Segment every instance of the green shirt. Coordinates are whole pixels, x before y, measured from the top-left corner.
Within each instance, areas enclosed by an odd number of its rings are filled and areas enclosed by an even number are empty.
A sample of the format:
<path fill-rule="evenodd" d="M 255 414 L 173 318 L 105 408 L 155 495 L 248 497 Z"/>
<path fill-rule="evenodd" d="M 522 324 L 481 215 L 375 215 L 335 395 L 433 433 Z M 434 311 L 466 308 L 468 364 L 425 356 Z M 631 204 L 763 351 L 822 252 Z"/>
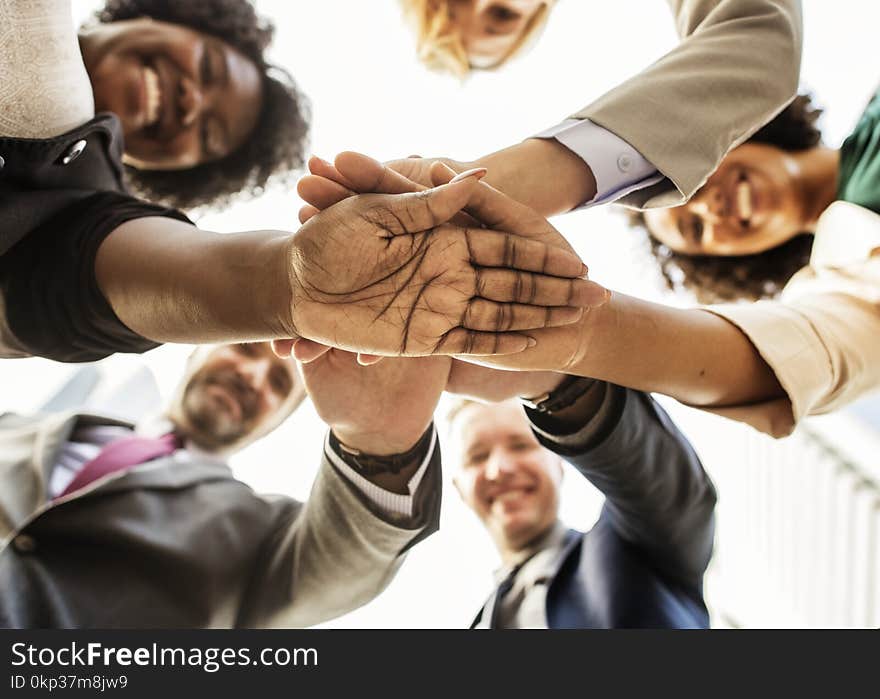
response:
<path fill-rule="evenodd" d="M 869 209 L 880 214 L 880 91 L 874 96 L 861 117 L 858 125 L 842 145 L 840 153 L 840 166 L 837 198 Z"/>

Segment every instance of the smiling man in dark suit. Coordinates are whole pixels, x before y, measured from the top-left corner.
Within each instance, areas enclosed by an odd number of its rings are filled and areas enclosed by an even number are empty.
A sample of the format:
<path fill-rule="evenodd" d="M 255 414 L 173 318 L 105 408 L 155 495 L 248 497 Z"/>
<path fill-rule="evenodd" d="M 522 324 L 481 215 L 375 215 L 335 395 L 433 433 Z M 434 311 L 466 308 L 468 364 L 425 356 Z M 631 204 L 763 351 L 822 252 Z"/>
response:
<path fill-rule="evenodd" d="M 472 624 L 477 628 L 707 628 L 710 621 L 703 597 L 702 582 L 713 546 L 715 490 L 688 442 L 649 395 L 600 381 L 554 375 L 546 393 L 522 406 L 513 402 L 490 405 L 466 401 L 458 405 L 450 421 L 458 466 L 454 479 L 461 496 L 486 527 L 504 562 L 497 576 L 498 586 Z M 607 497 L 597 524 L 587 533 L 570 529 L 557 519 L 564 458 Z"/>

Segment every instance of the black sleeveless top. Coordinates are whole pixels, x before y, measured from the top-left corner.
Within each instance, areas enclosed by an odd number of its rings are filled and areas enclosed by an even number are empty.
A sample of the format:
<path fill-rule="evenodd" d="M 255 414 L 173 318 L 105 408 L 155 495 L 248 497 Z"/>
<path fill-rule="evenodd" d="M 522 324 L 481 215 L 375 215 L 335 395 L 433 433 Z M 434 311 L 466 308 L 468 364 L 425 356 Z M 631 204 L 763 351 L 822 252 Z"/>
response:
<path fill-rule="evenodd" d="M 47 139 L 0 138 L 0 308 L 5 307 L 5 318 L 0 318 L 0 355 L 27 354 L 68 362 L 93 361 L 117 352 L 143 352 L 158 345 L 134 333 L 119 320 L 99 289 L 94 274 L 94 262 L 100 244 L 116 228 L 126 221 L 147 216 L 166 216 L 189 223 L 182 213 L 141 201 L 127 193 L 123 184 L 121 124 L 114 114 L 100 114 L 87 123 L 60 136 Z"/>

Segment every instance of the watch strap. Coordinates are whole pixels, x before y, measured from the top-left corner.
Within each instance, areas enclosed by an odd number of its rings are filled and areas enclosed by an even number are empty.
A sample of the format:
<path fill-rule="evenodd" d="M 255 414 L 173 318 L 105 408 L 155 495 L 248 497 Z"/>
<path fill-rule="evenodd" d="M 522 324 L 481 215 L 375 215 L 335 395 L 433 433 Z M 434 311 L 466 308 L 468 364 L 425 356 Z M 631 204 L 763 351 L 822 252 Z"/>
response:
<path fill-rule="evenodd" d="M 331 429 L 329 437 L 330 447 L 351 467 L 362 476 L 369 477 L 385 473 L 390 473 L 396 475 L 409 466 L 420 457 L 423 457 L 430 444 L 433 428 L 433 424 L 422 436 L 414 446 L 405 452 L 391 455 L 374 455 L 350 447 L 340 442 Z"/>

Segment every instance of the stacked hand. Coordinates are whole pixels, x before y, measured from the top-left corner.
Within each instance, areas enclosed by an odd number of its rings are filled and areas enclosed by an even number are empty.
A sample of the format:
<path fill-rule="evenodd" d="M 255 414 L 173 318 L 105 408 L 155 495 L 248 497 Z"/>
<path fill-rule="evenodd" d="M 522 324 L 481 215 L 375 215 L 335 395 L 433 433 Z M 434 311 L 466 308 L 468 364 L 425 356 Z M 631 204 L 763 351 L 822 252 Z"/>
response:
<path fill-rule="evenodd" d="M 307 221 L 323 208 L 330 207 L 357 192 L 372 190 L 395 193 L 417 191 L 424 187 L 370 158 L 356 153 L 342 153 L 333 165 L 315 158 L 308 163 L 312 174 L 300 180 L 299 193 L 308 203 L 300 212 L 301 220 Z M 588 344 L 589 323 L 582 322 L 564 326 L 534 330 L 526 333 L 538 343 L 516 354 L 480 357 L 479 363 L 503 368 L 518 369 L 563 371 L 579 359 Z M 471 217 L 487 225 L 517 233 L 561 250 L 571 251 L 571 247 L 560 233 L 538 214 L 481 182 L 465 209 Z M 534 389 L 539 385 L 553 387 L 554 378 L 494 372 L 492 380 L 454 361 L 450 379 L 450 388 L 458 392 L 485 395 L 494 399 L 508 395 L 515 390 L 521 395 L 544 393 Z M 297 357 L 307 360 L 327 349 L 313 343 L 299 343 L 296 349 Z M 455 173 L 438 163 L 434 163 L 430 172 L 435 184 L 448 181 Z M 610 294 L 596 284 L 593 288 L 602 303 Z M 280 353 L 290 352 L 290 343 L 276 343 Z"/>
<path fill-rule="evenodd" d="M 331 428 L 339 440 L 347 446 L 373 455 L 387 455 L 405 452 L 415 445 L 430 424 L 439 398 L 447 383 L 451 359 L 446 357 L 410 358 L 389 358 L 371 366 L 359 366 L 355 354 L 334 348 L 313 361 L 300 365 L 304 382 L 319 415 Z"/>
<path fill-rule="evenodd" d="M 313 211 L 290 243 L 292 311 L 289 327 L 281 332 L 339 348 L 381 355 L 425 356 L 435 354 L 493 355 L 520 352 L 535 343 L 527 331 L 576 323 L 586 307 L 605 301 L 605 290 L 584 278 L 586 269 L 575 254 L 521 228 L 506 233 L 504 217 L 495 220 L 496 230 L 448 222 L 480 192 L 476 174 L 428 190 L 388 196 L 404 190 L 383 185 L 384 194 L 355 195 L 346 188 L 345 198 L 316 216 Z M 491 220 L 488 209 L 482 219 Z"/>

